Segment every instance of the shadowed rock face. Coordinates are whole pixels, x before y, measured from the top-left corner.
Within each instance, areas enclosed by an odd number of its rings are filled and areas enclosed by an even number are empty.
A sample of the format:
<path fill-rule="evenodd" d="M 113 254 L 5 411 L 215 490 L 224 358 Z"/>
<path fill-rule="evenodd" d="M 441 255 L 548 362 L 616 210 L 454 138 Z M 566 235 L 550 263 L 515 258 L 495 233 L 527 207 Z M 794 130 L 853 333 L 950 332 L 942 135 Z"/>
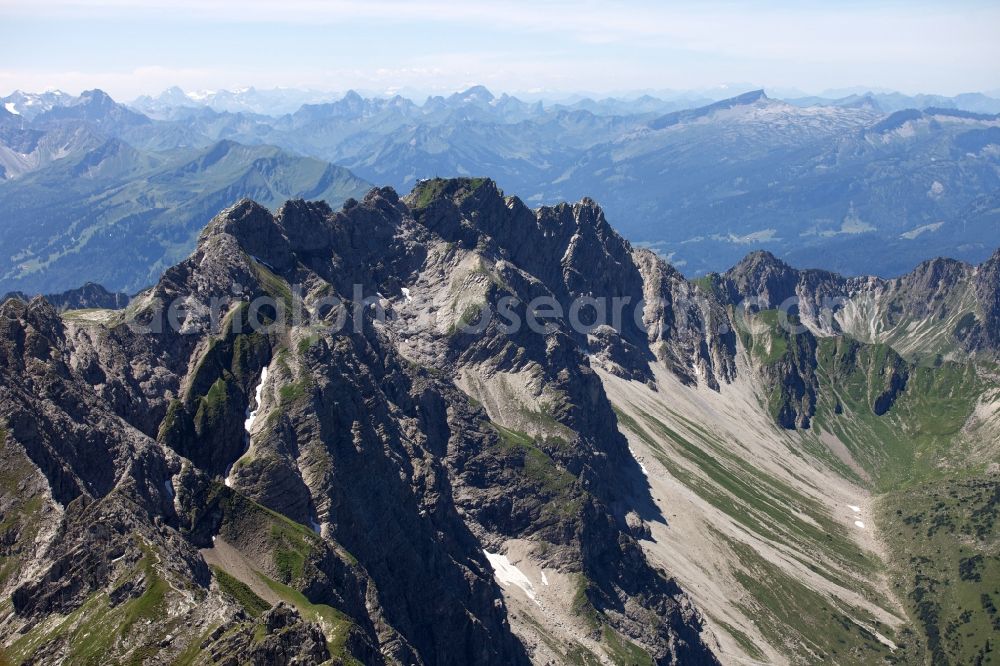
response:
<path fill-rule="evenodd" d="M 593 200 L 532 210 L 485 179 L 427 180 L 404 198 L 380 188 L 334 212 L 324 203 L 290 201 L 275 214 L 247 199 L 222 212 L 202 231 L 197 250 L 121 311 L 62 318 L 42 299 L 0 305 L 0 435 L 6 467 L 19 470 L 16 484 L 0 477 L 0 507 L 17 525 L 3 541 L 13 564 L 2 583 L 15 611 L 0 627 L 20 659 L 99 649 L 112 656 L 229 655 L 239 663 L 317 663 L 329 657 L 370 663 L 507 664 L 632 648 L 658 663 L 715 664 L 699 613 L 676 581 L 648 562 L 635 537 L 649 537 L 648 522 L 665 522 L 624 439 L 596 368 L 655 387 L 652 364 L 661 363 L 684 383 L 718 389 L 744 372 L 771 387 L 783 387 L 772 416 L 785 428 L 808 428 L 816 402 L 817 304 L 825 294 L 890 293 L 914 313 L 919 283 L 973 284 L 984 332 L 995 322 L 995 264 L 930 266 L 896 283 L 851 281 L 823 272 L 794 270 L 767 254 L 752 255 L 727 274 L 695 285 L 648 251 L 631 248 L 610 226 Z M 619 299 L 632 305 L 620 325 L 580 330 L 564 312 L 543 332 L 505 329 L 499 317 L 483 318 L 508 298 L 521 322 L 538 296 L 568 305 L 575 299 Z M 763 311 L 797 295 L 806 332 L 779 344 L 780 331 L 741 334 L 735 305 L 751 295 Z M 537 600 L 497 583 L 485 552 L 519 554 L 554 582 Z M 905 385 L 908 365 L 902 356 L 885 356 L 871 408 L 884 413 Z M 177 326 L 146 334 L 125 322 L 152 323 L 172 303 L 184 303 Z M 263 296 L 275 304 L 304 300 L 304 319 L 275 307 L 253 310 Z M 81 638 L 95 616 L 110 629 L 97 648 Z M 983 332 L 962 353 L 992 353 L 995 335 Z M 53 613 L 70 617 L 59 631 L 38 622 Z M 253 316 L 279 325 L 255 331 Z M 154 619 L 134 632 L 135 617 Z"/>
<path fill-rule="evenodd" d="M 989 260 L 980 266 L 976 280 L 976 293 L 983 306 L 984 318 L 981 328 L 981 336 L 984 346 L 989 345 L 995 349 L 1000 347 L 1000 249 Z"/>
<path fill-rule="evenodd" d="M 88 282 L 81 287 L 56 294 L 46 294 L 43 298 L 59 311 L 96 308 L 107 309 L 117 309 L 124 308 L 130 300 L 128 294 L 110 292 L 102 286 L 92 282 Z M 22 292 L 11 292 L 3 296 L 1 300 L 12 298 L 28 301 L 30 297 Z"/>

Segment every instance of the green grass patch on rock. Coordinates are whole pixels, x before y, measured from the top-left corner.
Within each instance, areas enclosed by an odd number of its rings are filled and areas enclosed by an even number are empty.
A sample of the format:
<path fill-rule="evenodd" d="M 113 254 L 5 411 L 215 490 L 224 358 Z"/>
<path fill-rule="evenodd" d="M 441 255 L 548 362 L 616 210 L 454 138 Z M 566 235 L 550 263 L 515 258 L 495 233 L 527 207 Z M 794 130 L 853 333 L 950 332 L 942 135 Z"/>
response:
<path fill-rule="evenodd" d="M 261 598 L 247 585 L 218 567 L 212 566 L 211 568 L 221 589 L 239 603 L 250 616 L 254 618 L 258 617 L 270 608 L 269 604 Z"/>

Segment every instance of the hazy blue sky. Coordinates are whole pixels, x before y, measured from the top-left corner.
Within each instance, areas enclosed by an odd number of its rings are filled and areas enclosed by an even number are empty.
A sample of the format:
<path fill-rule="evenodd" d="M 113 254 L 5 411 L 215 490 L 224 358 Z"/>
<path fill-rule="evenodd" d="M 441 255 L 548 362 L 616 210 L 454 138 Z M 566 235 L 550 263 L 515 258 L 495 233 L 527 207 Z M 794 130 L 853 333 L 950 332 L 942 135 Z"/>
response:
<path fill-rule="evenodd" d="M 1000 88 L 1000 3 L 968 0 L 941 2 L 883 0 L 836 2 L 649 2 L 524 1 L 510 2 L 281 1 L 161 0 L 140 3 L 129 0 L 0 0 L 0 95 L 17 88 L 37 90 L 55 86 L 73 93 L 98 86 L 125 100 L 175 84 L 190 90 L 219 88 L 293 86 L 332 90 L 455 90 L 477 82 L 499 91 L 519 92 L 537 90 L 610 92 L 641 89 L 706 88 L 732 82 L 749 83 L 773 88 L 794 87 L 810 92 L 857 85 L 949 94 Z"/>

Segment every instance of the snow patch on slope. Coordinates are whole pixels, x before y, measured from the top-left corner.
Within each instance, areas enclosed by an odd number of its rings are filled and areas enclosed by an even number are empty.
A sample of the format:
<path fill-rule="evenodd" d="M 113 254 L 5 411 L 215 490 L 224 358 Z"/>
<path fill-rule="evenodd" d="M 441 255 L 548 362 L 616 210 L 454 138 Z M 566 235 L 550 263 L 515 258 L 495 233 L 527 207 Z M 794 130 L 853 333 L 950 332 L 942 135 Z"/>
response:
<path fill-rule="evenodd" d="M 266 366 L 262 368 L 260 379 L 255 390 L 255 407 L 252 411 L 248 405 L 246 413 L 246 418 L 244 424 L 244 428 L 248 438 L 253 425 L 260 409 L 260 404 L 263 386 L 268 374 L 268 370 Z"/>
<path fill-rule="evenodd" d="M 250 444 L 251 430 L 255 422 L 261 406 L 261 400 L 263 387 L 268 375 L 268 369 L 265 365 L 261 371 L 260 379 L 256 385 L 254 407 L 248 405 L 246 411 L 246 417 L 244 423 L 244 452 L 248 449 Z M 228 488 L 233 486 L 232 470 L 236 462 L 230 465 L 226 471 L 224 483 Z"/>
<path fill-rule="evenodd" d="M 504 586 L 514 585 L 520 588 L 533 601 L 537 604 L 534 587 L 526 575 L 508 559 L 506 555 L 493 553 L 483 550 L 493 570 L 497 581 Z"/>

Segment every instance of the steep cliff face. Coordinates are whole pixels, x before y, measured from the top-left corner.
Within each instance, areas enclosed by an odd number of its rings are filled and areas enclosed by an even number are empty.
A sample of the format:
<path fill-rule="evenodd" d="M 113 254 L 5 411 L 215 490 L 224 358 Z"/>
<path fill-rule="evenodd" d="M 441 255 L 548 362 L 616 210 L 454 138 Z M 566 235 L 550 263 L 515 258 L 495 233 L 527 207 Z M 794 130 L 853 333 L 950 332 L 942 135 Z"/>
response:
<path fill-rule="evenodd" d="M 687 384 L 696 384 L 701 378 L 710 387 L 717 390 L 720 382 L 730 381 L 735 377 L 736 337 L 731 315 L 709 281 L 699 285 L 691 284 L 675 269 L 647 250 L 635 250 L 634 259 L 643 276 L 643 321 L 650 347 L 658 360 L 662 362 Z"/>
<path fill-rule="evenodd" d="M 981 347 L 1000 349 L 1000 249 L 991 258 L 979 267 L 976 275 L 975 290 L 977 298 L 982 308 L 983 317 L 976 336 L 969 336 L 970 344 L 974 344 L 976 340 Z"/>
<path fill-rule="evenodd" d="M 531 212 L 516 199 L 503 197 L 492 182 L 458 181 L 447 183 L 430 181 L 408 198 L 416 223 L 440 235 L 407 288 L 410 297 L 395 306 L 399 319 L 390 318 L 385 327 L 405 337 L 402 353 L 414 362 L 442 370 L 473 402 L 472 425 L 451 416 L 449 454 L 459 505 L 488 549 L 519 553 L 527 567 L 558 572 L 571 600 L 546 599 L 541 611 L 527 604 L 518 612 L 537 619 L 518 628 L 561 659 L 560 649 L 545 645 L 551 622 L 545 615 L 563 615 L 585 647 L 621 641 L 656 646 L 651 653 L 657 660 L 710 661 L 697 635 L 698 618 L 674 584 L 647 565 L 632 534 L 642 532 L 640 515 L 650 503 L 639 470 L 615 424 L 615 415 L 584 353 L 602 338 L 586 331 L 598 323 L 581 314 L 576 327 L 568 305 L 581 296 L 601 302 L 627 298 L 639 305 L 643 285 L 627 244 L 611 230 L 593 201 Z M 644 333 L 633 320 L 616 331 L 604 325 L 607 343 L 626 349 L 624 367 L 642 369 L 641 362 L 650 355 Z M 528 304 L 539 298 L 562 307 L 564 314 L 547 320 L 548 330 L 539 332 L 526 325 L 511 330 L 501 316 L 503 299 L 512 299 L 511 312 L 521 323 L 529 320 Z M 423 308 L 437 313 L 437 326 L 420 320 Z M 487 436 L 470 440 L 468 433 L 485 428 Z M 605 267 L 597 273 L 586 269 L 595 263 Z M 662 619 L 650 625 L 650 613 Z"/>

